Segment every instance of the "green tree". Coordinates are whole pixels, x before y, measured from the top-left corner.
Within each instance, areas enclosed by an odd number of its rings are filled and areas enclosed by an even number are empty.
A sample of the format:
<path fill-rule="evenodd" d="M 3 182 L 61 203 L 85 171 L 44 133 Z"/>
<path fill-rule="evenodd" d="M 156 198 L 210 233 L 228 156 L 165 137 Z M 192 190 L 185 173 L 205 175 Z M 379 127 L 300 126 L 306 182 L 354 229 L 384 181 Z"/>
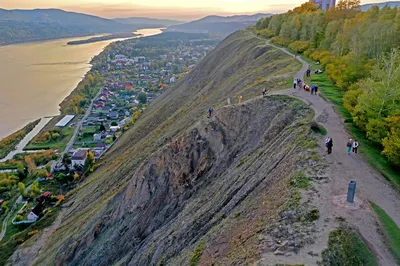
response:
<path fill-rule="evenodd" d="M 24 183 L 20 182 L 18 184 L 19 192 L 22 197 L 26 197 L 27 194 L 26 189 Z"/>
<path fill-rule="evenodd" d="M 87 154 L 87 156 L 85 162 L 83 171 L 85 175 L 94 171 L 95 160 L 94 155 L 90 150 Z"/>
<path fill-rule="evenodd" d="M 39 184 L 40 183 L 36 182 L 35 183 L 34 182 L 30 188 L 30 196 L 33 198 L 37 198 L 41 193 L 40 189 Z"/>
<path fill-rule="evenodd" d="M 146 104 L 147 102 L 147 97 L 146 93 L 142 92 L 138 94 L 137 99 L 141 104 Z"/>

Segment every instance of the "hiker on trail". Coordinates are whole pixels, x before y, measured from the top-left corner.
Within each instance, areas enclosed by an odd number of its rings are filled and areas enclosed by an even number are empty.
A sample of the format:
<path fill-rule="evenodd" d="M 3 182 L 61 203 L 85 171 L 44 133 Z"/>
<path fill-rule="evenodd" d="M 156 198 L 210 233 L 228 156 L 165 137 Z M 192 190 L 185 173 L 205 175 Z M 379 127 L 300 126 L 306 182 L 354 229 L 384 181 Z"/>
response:
<path fill-rule="evenodd" d="M 351 138 L 350 137 L 349 142 L 348 140 L 346 147 L 347 145 L 348 151 L 347 149 L 348 153 L 349 154 L 350 154 L 353 144 L 353 142 Z"/>
<path fill-rule="evenodd" d="M 332 138 L 328 137 L 327 137 L 325 141 L 325 145 L 327 149 L 326 150 L 328 154 L 331 154 L 333 145 L 333 141 Z"/>
<path fill-rule="evenodd" d="M 230 105 L 231 101 L 229 97 L 227 100 L 228 105 Z"/>
<path fill-rule="evenodd" d="M 294 87 L 292 88 L 296 89 L 297 83 L 297 79 L 295 78 L 293 83 Z"/>
<path fill-rule="evenodd" d="M 210 107 L 208 111 L 209 113 L 209 118 L 211 118 L 213 114 L 213 110 L 214 112 L 213 107 Z"/>
<path fill-rule="evenodd" d="M 264 86 L 263 91 L 263 97 L 266 96 L 267 90 Z"/>
<path fill-rule="evenodd" d="M 314 94 L 315 90 L 315 86 L 313 83 L 311 86 L 311 94 Z"/>
<path fill-rule="evenodd" d="M 357 154 L 359 144 L 356 139 L 355 141 L 354 139 L 353 146 L 353 153 L 356 153 Z"/>
<path fill-rule="evenodd" d="M 240 95 L 239 97 L 238 95 L 238 103 L 241 104 L 242 102 L 242 98 L 244 98 Z"/>

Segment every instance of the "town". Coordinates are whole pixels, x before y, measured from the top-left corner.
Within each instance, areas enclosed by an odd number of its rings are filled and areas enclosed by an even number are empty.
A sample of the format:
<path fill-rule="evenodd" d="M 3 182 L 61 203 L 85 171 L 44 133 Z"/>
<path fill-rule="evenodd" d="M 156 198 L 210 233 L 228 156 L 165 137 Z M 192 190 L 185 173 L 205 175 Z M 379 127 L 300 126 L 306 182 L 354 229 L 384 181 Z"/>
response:
<path fill-rule="evenodd" d="M 220 41 L 207 35 L 162 34 L 156 36 L 113 43 L 91 61 L 92 68 L 75 90 L 60 106 L 62 115 L 53 118 L 28 144 L 24 149 L 25 153 L 17 154 L 11 159 L 0 163 L 0 175 L 3 182 L 0 186 L 0 197 L 1 210 L 0 217 L 3 222 L 2 234 L 3 240 L 8 240 L 12 235 L 21 231 L 28 231 L 26 238 L 35 235 L 34 224 L 44 216 L 51 218 L 50 211 L 57 208 L 65 198 L 65 195 L 94 170 L 96 162 L 140 117 L 148 105 L 166 90 L 182 78 Z"/>

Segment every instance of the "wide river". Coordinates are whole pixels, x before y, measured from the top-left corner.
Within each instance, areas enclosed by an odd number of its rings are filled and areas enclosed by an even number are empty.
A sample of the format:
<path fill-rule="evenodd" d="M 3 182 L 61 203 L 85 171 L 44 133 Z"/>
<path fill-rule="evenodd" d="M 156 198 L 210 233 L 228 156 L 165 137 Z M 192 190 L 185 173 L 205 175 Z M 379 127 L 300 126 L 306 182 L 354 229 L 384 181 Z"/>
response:
<path fill-rule="evenodd" d="M 104 41 L 79 45 L 66 45 L 67 42 L 74 40 L 87 39 L 88 37 L 77 38 L 59 39 L 50 41 L 12 45 L 0 47 L 0 139 L 5 137 L 23 127 L 29 122 L 40 118 L 59 114 L 59 104 L 76 86 L 85 74 L 91 67 L 89 63 L 92 58 L 99 53 L 109 44 L 118 40 L 118 39 Z M 143 29 L 136 31 L 144 36 L 155 35 L 161 33 L 161 29 Z"/>

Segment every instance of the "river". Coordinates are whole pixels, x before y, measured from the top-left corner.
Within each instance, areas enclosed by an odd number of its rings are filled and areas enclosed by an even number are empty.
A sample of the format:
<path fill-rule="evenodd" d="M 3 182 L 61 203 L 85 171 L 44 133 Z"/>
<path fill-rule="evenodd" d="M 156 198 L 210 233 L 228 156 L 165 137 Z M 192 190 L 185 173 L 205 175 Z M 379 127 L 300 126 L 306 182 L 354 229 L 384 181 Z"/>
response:
<path fill-rule="evenodd" d="M 0 139 L 5 137 L 23 127 L 29 122 L 43 117 L 59 115 L 59 104 L 76 86 L 85 74 L 91 67 L 89 63 L 92 58 L 103 50 L 107 45 L 120 39 L 111 40 L 79 45 L 65 45 L 68 41 L 86 39 L 94 36 L 74 38 L 60 39 L 50 41 L 12 45 L 0 47 Z M 143 29 L 136 32 L 146 36 L 155 35 L 161 33 L 161 29 Z"/>

